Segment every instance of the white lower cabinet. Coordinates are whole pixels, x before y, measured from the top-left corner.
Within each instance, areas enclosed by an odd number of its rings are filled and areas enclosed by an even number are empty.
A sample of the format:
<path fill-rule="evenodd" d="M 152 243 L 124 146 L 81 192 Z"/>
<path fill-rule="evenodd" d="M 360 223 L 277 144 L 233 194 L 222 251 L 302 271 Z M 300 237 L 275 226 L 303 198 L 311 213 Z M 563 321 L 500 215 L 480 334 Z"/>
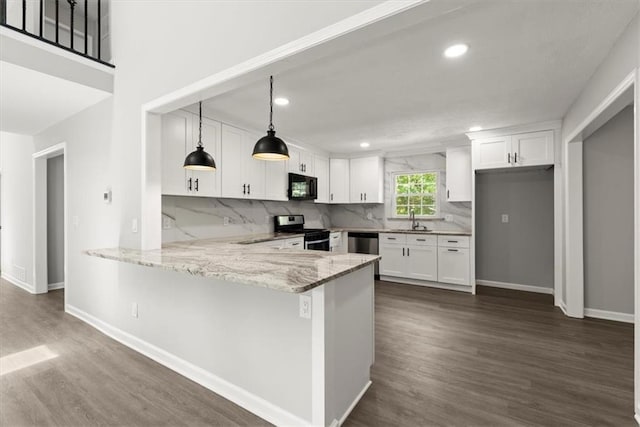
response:
<path fill-rule="evenodd" d="M 466 286 L 470 286 L 470 277 L 469 236 L 428 235 L 414 234 L 382 233 L 379 235 L 380 275 L 402 279 L 411 279 L 410 283 L 421 284 L 420 282 L 436 282 Z"/>
<path fill-rule="evenodd" d="M 347 234 L 342 232 L 336 231 L 338 232 L 330 232 L 330 239 L 329 243 L 330 247 L 330 252 L 341 253 L 347 253 L 347 246 L 346 244 L 347 240 L 343 234 Z"/>
<path fill-rule="evenodd" d="M 284 248 L 293 249 L 304 249 L 304 237 L 295 237 L 297 238 L 281 239 L 272 240 L 251 244 L 254 246 L 261 246 L 273 248 L 278 249 L 286 249 Z"/>

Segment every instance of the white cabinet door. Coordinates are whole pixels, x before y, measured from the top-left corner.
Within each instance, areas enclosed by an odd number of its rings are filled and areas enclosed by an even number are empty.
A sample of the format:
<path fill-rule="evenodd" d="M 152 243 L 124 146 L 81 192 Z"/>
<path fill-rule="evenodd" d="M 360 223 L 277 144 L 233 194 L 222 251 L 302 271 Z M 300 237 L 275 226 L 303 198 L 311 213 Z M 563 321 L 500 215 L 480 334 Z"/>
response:
<path fill-rule="evenodd" d="M 380 244 L 379 251 L 381 258 L 379 264 L 379 269 L 380 275 L 387 276 L 402 277 L 406 277 L 407 264 L 406 249 L 403 245 L 387 244 Z"/>
<path fill-rule="evenodd" d="M 243 157 L 246 155 L 244 142 L 245 136 L 245 132 L 229 125 L 223 124 L 221 134 L 222 132 L 222 145 L 220 165 L 222 184 L 222 197 L 237 198 L 242 198 L 246 197 L 246 182 L 244 178 Z"/>
<path fill-rule="evenodd" d="M 288 148 L 289 154 L 288 167 L 290 173 L 302 174 L 302 169 L 300 161 L 300 151 L 296 148 L 289 146 Z"/>
<path fill-rule="evenodd" d="M 471 155 L 471 147 L 459 147 L 446 150 L 446 181 L 447 201 L 452 202 L 456 202 L 471 201 L 472 174 Z"/>
<path fill-rule="evenodd" d="M 408 273 L 407 277 L 419 280 L 438 281 L 438 248 L 435 246 L 416 246 L 407 246 L 407 261 L 408 267 L 407 269 Z"/>
<path fill-rule="evenodd" d="M 349 191 L 350 186 L 349 160 L 347 159 L 330 159 L 330 176 L 329 178 L 330 194 L 329 198 L 331 203 L 349 203 L 350 196 Z"/>
<path fill-rule="evenodd" d="M 554 164 L 554 146 L 553 131 L 543 131 L 514 135 L 512 137 L 511 147 L 513 154 L 513 162 L 515 166 L 530 166 Z"/>
<path fill-rule="evenodd" d="M 317 203 L 330 203 L 329 175 L 330 171 L 329 170 L 329 159 L 315 155 L 314 160 L 314 171 L 317 178 L 317 199 L 314 201 Z"/>
<path fill-rule="evenodd" d="M 266 163 L 270 161 L 256 159 L 252 157 L 254 145 L 261 136 L 260 136 L 243 131 L 244 133 L 244 139 L 243 143 L 244 151 L 243 158 L 244 180 L 247 186 L 246 196 L 247 198 L 264 200 L 266 196 Z"/>
<path fill-rule="evenodd" d="M 383 162 L 381 157 L 366 157 L 362 158 L 351 159 L 350 164 L 350 199 L 351 203 L 383 203 Z"/>
<path fill-rule="evenodd" d="M 303 250 L 304 248 L 304 240 L 303 236 L 298 238 L 286 239 L 284 242 L 284 248 L 293 249 Z"/>
<path fill-rule="evenodd" d="M 300 162 L 303 175 L 311 176 L 315 176 L 314 163 L 314 157 L 312 153 L 304 151 L 300 151 Z"/>
<path fill-rule="evenodd" d="M 192 190 L 191 194 L 198 196 L 217 197 L 221 196 L 221 171 L 219 167 L 221 164 L 221 123 L 209 119 L 203 118 L 202 131 L 202 140 L 205 151 L 212 155 L 218 168 L 214 171 L 190 171 L 190 175 L 192 179 Z M 199 124 L 198 117 L 194 115 L 192 122 L 192 143 L 188 151 L 196 150 L 198 141 L 198 128 Z"/>
<path fill-rule="evenodd" d="M 287 191 L 288 183 L 288 175 L 287 163 L 283 161 L 265 161 L 266 176 L 265 181 L 265 198 L 268 200 L 287 201 L 288 199 Z"/>
<path fill-rule="evenodd" d="M 460 248 L 438 247 L 438 282 L 469 286 L 470 286 L 470 268 L 469 249 Z"/>
<path fill-rule="evenodd" d="M 504 136 L 502 137 L 488 138 L 473 141 L 473 169 L 488 169 L 509 167 L 512 166 L 511 141 L 511 136 Z"/>
<path fill-rule="evenodd" d="M 192 130 L 191 123 L 191 114 L 184 112 L 179 111 L 163 115 L 162 120 L 161 151 L 162 165 L 161 190 L 162 194 L 175 195 L 189 195 L 186 184 L 187 178 L 187 172 L 183 167 L 184 160 L 188 151 L 191 151 Z"/>

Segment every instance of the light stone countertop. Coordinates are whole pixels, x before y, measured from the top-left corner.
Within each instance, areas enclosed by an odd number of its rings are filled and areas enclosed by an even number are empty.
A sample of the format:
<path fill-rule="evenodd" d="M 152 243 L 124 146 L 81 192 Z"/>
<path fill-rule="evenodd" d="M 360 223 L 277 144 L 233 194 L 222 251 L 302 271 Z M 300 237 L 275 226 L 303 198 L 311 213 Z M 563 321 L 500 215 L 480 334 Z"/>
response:
<path fill-rule="evenodd" d="M 427 231 L 421 230 L 399 229 L 368 228 L 360 228 L 338 227 L 332 227 L 329 231 L 336 232 L 346 232 L 381 233 L 404 234 L 416 234 L 439 235 L 471 236 L 471 232 L 467 231 L 445 231 L 433 230 Z"/>
<path fill-rule="evenodd" d="M 246 243 L 296 237 L 301 235 L 292 234 L 271 233 L 262 235 L 243 236 L 234 238 L 198 240 L 165 244 L 161 249 L 147 250 L 116 248 L 90 250 L 84 251 L 86 255 L 112 260 L 216 279 L 292 293 L 302 293 L 373 263 L 381 257 L 376 255 L 354 254 L 339 254 L 330 252 L 272 248 L 258 245 L 254 246 Z"/>

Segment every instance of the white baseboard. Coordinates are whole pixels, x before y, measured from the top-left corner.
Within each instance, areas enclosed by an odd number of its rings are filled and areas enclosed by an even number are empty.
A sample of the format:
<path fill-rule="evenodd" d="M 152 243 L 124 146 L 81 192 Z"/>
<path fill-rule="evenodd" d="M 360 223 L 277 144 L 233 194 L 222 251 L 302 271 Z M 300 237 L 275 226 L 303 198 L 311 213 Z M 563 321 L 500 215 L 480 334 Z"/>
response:
<path fill-rule="evenodd" d="M 385 281 L 404 284 L 427 287 L 449 290 L 462 291 L 462 292 L 473 293 L 473 286 L 468 286 L 442 283 L 440 282 L 436 282 L 420 280 L 381 275 L 379 280 Z"/>
<path fill-rule="evenodd" d="M 640 426 L 640 414 L 636 413 L 635 413 L 634 417 L 637 424 Z"/>
<path fill-rule="evenodd" d="M 60 282 L 56 283 L 48 284 L 48 290 L 52 290 L 63 289 L 65 284 L 65 282 Z"/>
<path fill-rule="evenodd" d="M 346 420 L 357 404 L 359 402 L 371 385 L 373 381 L 368 381 L 363 388 L 350 405 L 340 419 L 338 425 L 341 426 Z"/>
<path fill-rule="evenodd" d="M 634 323 L 634 315 L 632 314 L 616 312 L 594 309 L 589 308 L 585 308 L 584 313 L 585 317 L 589 317 L 607 320 L 629 323 Z"/>
<path fill-rule="evenodd" d="M 522 291 L 554 295 L 554 289 L 549 287 L 526 285 L 493 281 L 483 280 L 476 280 L 476 285 L 506 289 Z"/>
<path fill-rule="evenodd" d="M 35 294 L 35 290 L 33 286 L 10 275 L 8 273 L 2 272 L 0 276 L 5 280 L 14 285 L 32 294 Z"/>
<path fill-rule="evenodd" d="M 566 305 L 567 304 L 563 301 L 560 301 L 559 305 L 558 306 L 562 311 L 565 316 L 568 316 Z"/>
<path fill-rule="evenodd" d="M 306 426 L 311 423 L 259 397 L 254 394 L 223 379 L 172 354 L 107 323 L 71 305 L 66 305 L 65 312 L 87 323 L 117 341 L 216 393 L 273 424 L 283 426 Z"/>

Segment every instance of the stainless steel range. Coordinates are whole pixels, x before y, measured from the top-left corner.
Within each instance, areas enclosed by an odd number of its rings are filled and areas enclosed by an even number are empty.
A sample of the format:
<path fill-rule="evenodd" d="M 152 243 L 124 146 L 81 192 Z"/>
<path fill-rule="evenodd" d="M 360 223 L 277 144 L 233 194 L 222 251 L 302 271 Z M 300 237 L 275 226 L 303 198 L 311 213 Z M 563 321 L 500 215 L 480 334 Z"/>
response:
<path fill-rule="evenodd" d="M 316 250 L 329 251 L 329 242 L 330 232 L 326 229 L 321 229 L 305 228 L 304 225 L 305 224 L 304 215 L 278 215 L 274 217 L 274 231 L 287 233 L 304 234 L 305 249 L 310 250 Z"/>

